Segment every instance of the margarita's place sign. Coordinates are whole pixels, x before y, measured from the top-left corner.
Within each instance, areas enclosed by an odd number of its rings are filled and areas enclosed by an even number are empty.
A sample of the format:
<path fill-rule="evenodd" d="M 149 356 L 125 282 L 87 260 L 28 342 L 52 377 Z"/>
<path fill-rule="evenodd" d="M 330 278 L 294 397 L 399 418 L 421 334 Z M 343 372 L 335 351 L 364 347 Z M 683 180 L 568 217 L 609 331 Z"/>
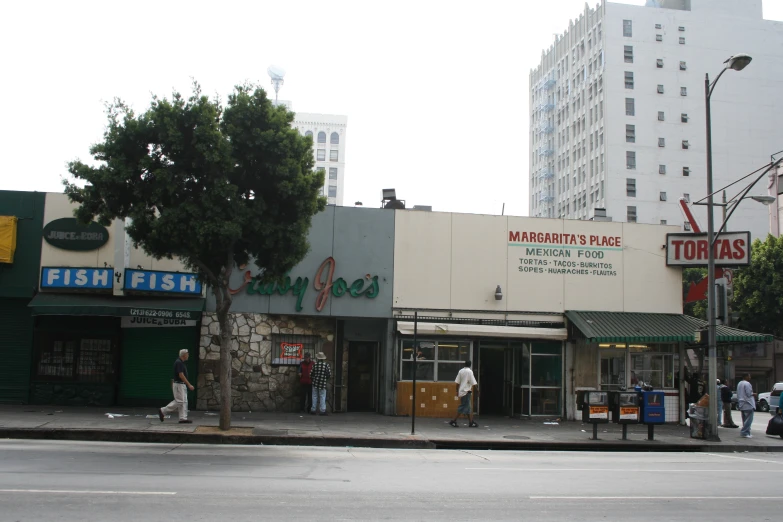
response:
<path fill-rule="evenodd" d="M 347 294 L 353 298 L 365 297 L 371 299 L 378 296 L 380 289 L 377 275 L 372 277 L 368 274 L 362 278 L 355 279 L 350 285 L 343 277 L 334 278 L 335 274 L 336 263 L 333 257 L 327 257 L 320 266 L 315 274 L 312 286 L 317 293 L 315 303 L 316 311 L 322 311 L 326 305 L 330 296 L 339 298 Z M 298 277 L 294 280 L 287 274 L 281 283 L 262 283 L 260 277 L 252 275 L 251 271 L 245 271 L 243 284 L 238 289 L 230 289 L 230 294 L 235 295 L 243 291 L 251 295 L 283 295 L 290 293 L 297 297 L 295 310 L 300 312 L 303 308 L 302 304 L 311 280 L 307 277 Z"/>
<path fill-rule="evenodd" d="M 93 222 L 87 225 L 82 224 L 76 218 L 61 218 L 50 222 L 43 228 L 43 237 L 46 242 L 55 247 L 67 250 L 76 251 L 86 251 L 97 250 L 107 243 L 109 237 L 109 233 L 107 229 L 97 223 Z"/>

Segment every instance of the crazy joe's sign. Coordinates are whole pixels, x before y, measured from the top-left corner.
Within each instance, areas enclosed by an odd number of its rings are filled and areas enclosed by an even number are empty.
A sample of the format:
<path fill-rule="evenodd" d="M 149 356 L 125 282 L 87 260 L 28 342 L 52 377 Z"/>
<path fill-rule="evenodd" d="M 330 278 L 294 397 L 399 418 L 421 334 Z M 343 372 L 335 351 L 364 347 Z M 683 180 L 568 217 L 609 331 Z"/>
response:
<path fill-rule="evenodd" d="M 313 283 L 313 289 L 317 291 L 315 307 L 318 312 L 322 311 L 331 295 L 337 298 L 347 295 L 354 298 L 363 297 L 371 299 L 377 297 L 380 291 L 378 277 L 367 274 L 362 278 L 355 279 L 349 286 L 347 281 L 341 277 L 335 278 L 336 263 L 333 257 L 328 257 L 322 263 L 316 272 Z M 242 285 L 238 288 L 229 290 L 233 296 L 244 290 L 248 295 L 283 295 L 290 293 L 297 297 L 295 310 L 300 312 L 303 308 L 302 303 L 309 286 L 310 281 L 308 277 L 298 277 L 293 281 L 288 274 L 279 282 L 272 282 L 264 284 L 259 276 L 253 276 L 251 271 L 245 271 Z"/>
<path fill-rule="evenodd" d="M 708 266 L 708 239 L 706 233 L 679 233 L 667 235 L 667 266 Z M 750 232 L 723 232 L 715 241 L 714 248 L 715 266 L 744 266 L 750 264 L 751 242 Z"/>

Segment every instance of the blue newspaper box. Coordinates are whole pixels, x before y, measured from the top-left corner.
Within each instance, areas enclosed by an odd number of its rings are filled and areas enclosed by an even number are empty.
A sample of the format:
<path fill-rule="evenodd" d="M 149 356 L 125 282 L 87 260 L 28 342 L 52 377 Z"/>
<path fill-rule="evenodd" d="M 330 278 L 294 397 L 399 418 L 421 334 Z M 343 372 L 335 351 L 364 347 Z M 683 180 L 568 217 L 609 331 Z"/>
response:
<path fill-rule="evenodd" d="M 664 392 L 658 391 L 640 391 L 641 399 L 641 421 L 645 424 L 661 424 L 665 423 Z"/>

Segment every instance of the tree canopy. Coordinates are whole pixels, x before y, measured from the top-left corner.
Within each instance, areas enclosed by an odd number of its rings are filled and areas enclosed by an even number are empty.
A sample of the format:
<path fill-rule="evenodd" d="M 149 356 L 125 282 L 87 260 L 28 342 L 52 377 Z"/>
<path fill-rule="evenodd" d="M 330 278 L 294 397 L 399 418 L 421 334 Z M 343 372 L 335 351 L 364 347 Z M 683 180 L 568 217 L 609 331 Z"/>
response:
<path fill-rule="evenodd" d="M 305 256 L 309 248 L 307 238 L 312 216 L 325 208 L 325 199 L 320 195 L 324 180 L 323 172 L 314 170 L 312 140 L 291 127 L 295 115 L 283 106 L 273 106 L 263 89 L 250 85 L 237 86 L 225 104 L 202 95 L 196 83 L 187 99 L 175 91 L 170 100 L 154 96 L 149 109 L 139 115 L 118 99 L 107 107 L 108 123 L 103 140 L 89 149 L 98 166 L 75 161 L 68 164 L 71 176 L 87 183 L 82 186 L 65 181 L 65 190 L 71 201 L 81 204 L 74 213 L 84 223 L 96 218 L 104 225 L 117 218 L 131 218 L 125 229 L 134 243 L 156 259 L 178 257 L 215 293 L 221 335 L 221 428 L 230 426 L 230 333 L 228 315 L 232 300 L 227 285 L 234 266 L 254 261 L 267 281 L 279 279 Z"/>
<path fill-rule="evenodd" d="M 750 265 L 735 272 L 734 283 L 733 310 L 739 314 L 739 327 L 747 330 L 775 335 L 779 337 L 783 336 L 783 238 L 777 238 L 770 235 L 763 242 L 758 239 L 753 242 Z"/>

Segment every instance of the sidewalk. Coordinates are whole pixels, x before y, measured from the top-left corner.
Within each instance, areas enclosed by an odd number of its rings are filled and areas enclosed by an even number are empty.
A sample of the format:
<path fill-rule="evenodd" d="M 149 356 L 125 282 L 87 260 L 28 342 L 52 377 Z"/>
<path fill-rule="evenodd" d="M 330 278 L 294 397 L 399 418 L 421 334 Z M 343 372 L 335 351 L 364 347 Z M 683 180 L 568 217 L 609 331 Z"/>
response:
<path fill-rule="evenodd" d="M 592 425 L 553 419 L 535 418 L 531 420 L 500 417 L 476 417 L 480 428 L 468 428 L 466 420 L 461 420 L 459 429 L 451 427 L 446 419 L 416 418 L 416 435 L 411 435 L 411 419 L 407 417 L 392 417 L 369 413 L 331 414 L 325 417 L 290 413 L 235 412 L 232 417 L 232 428 L 228 433 L 218 430 L 218 413 L 197 411 L 189 413 L 193 424 L 179 424 L 175 415 L 161 423 L 154 408 L 110 408 L 0 405 L 0 438 L 114 441 L 120 442 L 345 446 L 391 448 L 492 449 L 584 451 L 671 451 L 752 452 L 783 451 L 783 439 L 763 434 L 770 414 L 756 413 L 752 439 L 740 438 L 738 429 L 719 429 L 721 443 L 690 439 L 688 426 L 669 425 L 655 426 L 655 441 L 647 441 L 647 426 L 629 425 L 627 441 L 621 440 L 622 427 L 615 424 L 599 424 L 598 441 L 591 440 Z"/>

